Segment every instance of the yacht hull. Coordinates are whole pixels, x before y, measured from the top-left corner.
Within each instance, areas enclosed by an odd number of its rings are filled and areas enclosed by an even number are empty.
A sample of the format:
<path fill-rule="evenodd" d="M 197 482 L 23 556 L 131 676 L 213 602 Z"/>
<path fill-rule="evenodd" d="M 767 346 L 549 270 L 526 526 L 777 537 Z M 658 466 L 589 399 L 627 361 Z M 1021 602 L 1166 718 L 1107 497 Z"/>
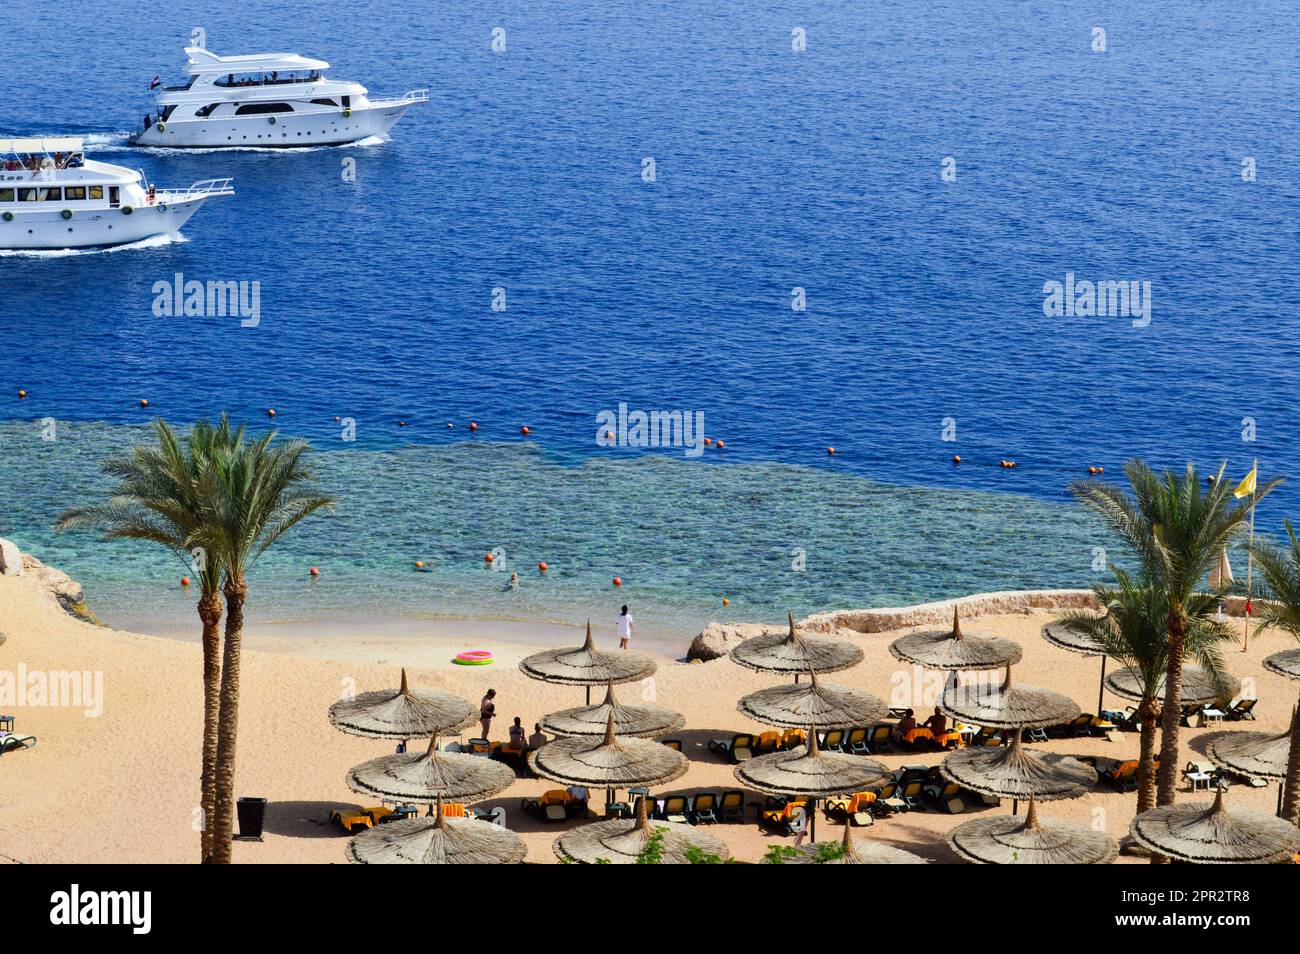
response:
<path fill-rule="evenodd" d="M 157 236 L 177 232 L 202 205 L 205 199 L 198 198 L 188 201 L 135 208 L 129 215 L 122 209 L 103 209 L 73 213 L 72 218 L 64 219 L 59 209 L 34 212 L 15 212 L 12 221 L 0 221 L 0 250 L 53 250 L 102 248 L 128 244 Z"/>
<path fill-rule="evenodd" d="M 181 148 L 300 148 L 347 144 L 386 134 L 412 104 L 408 102 L 372 103 L 352 110 L 348 117 L 335 108 L 313 112 L 280 113 L 273 116 L 257 115 L 208 119 L 182 119 L 154 125 L 131 136 L 131 144 L 144 147 Z"/>

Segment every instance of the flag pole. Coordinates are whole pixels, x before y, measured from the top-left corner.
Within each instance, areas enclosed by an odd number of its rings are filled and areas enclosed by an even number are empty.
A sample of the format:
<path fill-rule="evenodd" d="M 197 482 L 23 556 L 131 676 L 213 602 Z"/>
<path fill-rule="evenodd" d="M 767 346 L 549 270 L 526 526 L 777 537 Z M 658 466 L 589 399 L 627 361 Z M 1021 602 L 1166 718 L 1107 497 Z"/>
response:
<path fill-rule="evenodd" d="M 1255 521 L 1255 506 L 1253 502 L 1250 513 L 1246 593 L 1246 598 L 1243 628 L 1243 652 L 1248 651 L 1251 609 L 1253 553 L 1253 541 Z M 1257 489 L 1258 477 L 1257 471 L 1258 460 L 1254 459 L 1252 472 L 1256 477 L 1255 481 L 1256 487 L 1251 489 L 1253 498 Z"/>

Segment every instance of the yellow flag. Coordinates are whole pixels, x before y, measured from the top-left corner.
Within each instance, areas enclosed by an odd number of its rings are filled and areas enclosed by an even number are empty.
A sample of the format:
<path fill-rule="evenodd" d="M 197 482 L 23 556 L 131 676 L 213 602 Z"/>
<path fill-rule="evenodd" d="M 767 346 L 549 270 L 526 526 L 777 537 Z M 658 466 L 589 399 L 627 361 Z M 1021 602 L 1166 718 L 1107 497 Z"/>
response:
<path fill-rule="evenodd" d="M 1257 468 L 1256 464 L 1252 469 L 1239 484 L 1234 491 L 1234 497 L 1239 499 L 1254 494 L 1256 490 Z"/>

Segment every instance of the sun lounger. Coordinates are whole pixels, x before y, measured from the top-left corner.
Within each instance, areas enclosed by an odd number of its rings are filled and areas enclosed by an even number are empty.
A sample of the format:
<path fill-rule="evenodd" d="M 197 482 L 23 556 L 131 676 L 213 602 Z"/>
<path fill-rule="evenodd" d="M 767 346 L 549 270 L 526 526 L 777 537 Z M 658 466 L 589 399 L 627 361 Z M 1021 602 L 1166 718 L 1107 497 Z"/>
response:
<path fill-rule="evenodd" d="M 337 809 L 330 812 L 329 820 L 348 834 L 356 834 L 374 827 L 376 820 L 374 813 L 375 809 L 362 809 L 358 810 L 346 809 Z M 380 811 L 387 812 L 387 808 Z"/>
<path fill-rule="evenodd" d="M 951 814 L 963 813 L 967 807 L 961 788 L 957 783 L 950 781 L 926 784 L 923 789 L 923 795 L 938 808 Z"/>
<path fill-rule="evenodd" d="M 909 810 L 907 804 L 898 794 L 899 787 L 897 783 L 889 782 L 878 791 L 876 800 L 872 804 L 870 809 L 873 815 L 884 816 Z"/>
<path fill-rule="evenodd" d="M 825 810 L 828 817 L 842 819 L 851 825 L 866 826 L 873 824 L 872 808 L 878 797 L 877 792 L 863 791 L 847 796 L 836 796 L 826 800 Z"/>
<path fill-rule="evenodd" d="M 781 737 L 777 731 L 766 731 L 759 735 L 756 742 L 755 754 L 766 754 L 779 750 Z"/>
<path fill-rule="evenodd" d="M 722 793 L 720 805 L 720 817 L 723 822 L 743 822 L 744 818 L 745 798 L 744 792 L 740 790 L 727 790 Z"/>
<path fill-rule="evenodd" d="M 980 727 L 978 732 L 970 742 L 969 745 L 980 746 L 1000 746 L 1002 742 L 1001 730 L 987 727 Z"/>
<path fill-rule="evenodd" d="M 1043 741 L 1048 741 L 1048 735 L 1045 728 L 1031 728 L 1022 731 L 1022 741 L 1034 742 Z"/>
<path fill-rule="evenodd" d="M 696 795 L 692 801 L 687 817 L 691 824 L 710 824 L 719 822 L 717 812 L 720 797 L 715 793 L 701 793 Z"/>
<path fill-rule="evenodd" d="M 819 738 L 819 745 L 823 751 L 827 751 L 842 752 L 845 739 L 845 734 L 844 730 L 838 729 L 833 729 L 821 734 Z"/>
<path fill-rule="evenodd" d="M 665 739 L 660 740 L 662 745 L 679 752 L 682 752 L 683 743 L 681 739 Z"/>
<path fill-rule="evenodd" d="M 691 809 L 690 799 L 686 796 L 675 795 L 665 798 L 657 817 L 667 821 L 685 824 L 689 822 L 688 815 Z"/>
<path fill-rule="evenodd" d="M 37 740 L 35 736 L 27 735 L 22 735 L 11 734 L 0 737 L 0 754 L 13 750 L 28 749 L 33 747 L 37 744 Z"/>
<path fill-rule="evenodd" d="M 1233 721 L 1248 720 L 1252 721 L 1256 718 L 1253 711 L 1258 702 L 1256 698 L 1233 700 L 1225 710 L 1226 719 Z"/>
<path fill-rule="evenodd" d="M 868 751 L 873 754 L 892 752 L 892 738 L 893 726 L 886 724 L 877 724 L 871 728 L 868 743 Z"/>
<path fill-rule="evenodd" d="M 1113 786 L 1117 791 L 1124 792 L 1136 790 L 1138 783 L 1137 773 L 1139 764 L 1137 760 L 1127 760 L 1110 765 L 1098 772 L 1099 777 Z"/>
<path fill-rule="evenodd" d="M 770 796 L 760 811 L 759 820 L 760 826 L 786 834 L 790 834 L 798 824 L 807 820 L 807 802 L 803 799 L 792 799 L 788 801 Z"/>
<path fill-rule="evenodd" d="M 714 740 L 709 742 L 709 750 L 722 755 L 736 763 L 749 760 L 755 754 L 756 742 L 754 736 L 747 734 L 737 734 L 730 740 Z"/>
<path fill-rule="evenodd" d="M 842 751 L 851 754 L 865 755 L 870 753 L 868 730 L 864 727 L 853 727 L 849 731 L 842 746 Z"/>
<path fill-rule="evenodd" d="M 798 729 L 788 729 L 783 733 L 780 745 L 783 750 L 788 750 L 796 748 L 805 744 L 806 738 L 806 730 Z"/>

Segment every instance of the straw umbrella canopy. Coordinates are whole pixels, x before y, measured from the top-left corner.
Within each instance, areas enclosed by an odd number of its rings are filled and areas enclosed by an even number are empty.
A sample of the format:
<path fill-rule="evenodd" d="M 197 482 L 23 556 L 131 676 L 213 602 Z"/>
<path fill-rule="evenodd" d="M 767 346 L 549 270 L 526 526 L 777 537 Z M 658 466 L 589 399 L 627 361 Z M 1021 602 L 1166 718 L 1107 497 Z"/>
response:
<path fill-rule="evenodd" d="M 845 670 L 860 663 L 864 657 L 862 649 L 849 642 L 804 636 L 796 632 L 792 614 L 788 614 L 789 626 L 788 633 L 772 632 L 745 640 L 730 651 L 730 657 L 738 664 L 757 671 L 770 672 L 798 677 L 810 670 L 823 673 Z"/>
<path fill-rule="evenodd" d="M 870 725 L 884 718 L 888 712 L 888 703 L 871 694 L 857 689 L 818 682 L 816 671 L 811 671 L 811 682 L 777 686 L 752 693 L 740 699 L 737 708 L 741 713 L 758 722 L 782 728 L 800 728 L 812 724 L 827 728 L 843 728 Z"/>
<path fill-rule="evenodd" d="M 1212 804 L 1201 802 L 1157 807 L 1136 816 L 1129 829 L 1135 841 L 1152 851 L 1176 861 L 1205 864 L 1228 863 L 1277 863 L 1289 860 L 1300 847 L 1300 829 L 1286 820 L 1259 812 L 1239 809 L 1228 812 L 1224 804 L 1224 790 L 1221 786 Z"/>
<path fill-rule="evenodd" d="M 967 748 L 949 755 L 941 764 L 941 770 L 947 778 L 968 789 L 991 796 L 1025 800 L 1032 798 L 1042 801 L 1078 798 L 1092 790 L 1097 782 L 1097 774 L 1094 768 L 1071 757 L 1054 753 L 1038 753 L 1025 750 L 1018 731 L 1010 746 Z"/>
<path fill-rule="evenodd" d="M 348 861 L 358 864 L 514 864 L 521 862 L 526 853 L 526 847 L 518 835 L 502 827 L 477 819 L 445 817 L 440 796 L 434 816 L 386 822 L 355 837 L 348 844 L 346 851 Z"/>
<path fill-rule="evenodd" d="M 540 723 L 542 731 L 561 736 L 604 736 L 609 717 L 613 715 L 615 735 L 627 737 L 652 737 L 681 729 L 685 720 L 681 714 L 659 706 L 642 705 L 630 706 L 619 703 L 615 697 L 613 683 L 609 683 L 604 701 L 596 705 L 567 709 L 544 716 Z"/>
<path fill-rule="evenodd" d="M 864 839 L 854 839 L 851 834 L 851 828 L 846 822 L 841 843 L 843 852 L 840 857 L 823 862 L 827 864 L 929 864 L 928 860 L 910 852 Z M 799 846 L 798 854 L 787 863 L 800 864 L 808 864 L 817 863 L 819 852 L 814 846 Z"/>
<path fill-rule="evenodd" d="M 688 854 L 694 849 L 726 860 L 729 854 L 727 846 L 719 839 L 703 830 L 690 825 L 661 821 L 650 822 L 648 818 L 648 798 L 642 796 L 637 803 L 637 813 L 635 819 L 613 819 L 580 826 L 565 833 L 555 840 L 552 848 L 559 860 L 588 864 L 606 863 L 635 865 L 655 832 L 662 834 L 659 843 L 662 853 L 658 862 L 665 864 L 689 864 Z"/>
<path fill-rule="evenodd" d="M 590 704 L 590 686 L 636 681 L 654 675 L 658 665 L 649 657 L 625 650 L 610 652 L 598 650 L 594 643 L 590 621 L 588 621 L 585 641 L 581 647 L 548 650 L 523 658 L 518 667 L 531 678 L 550 683 L 587 687 L 587 703 Z"/>
<path fill-rule="evenodd" d="M 608 714 L 603 737 L 596 739 L 580 736 L 554 740 L 527 755 L 529 765 L 536 774 L 563 784 L 608 789 L 656 785 L 675 780 L 686 773 L 689 762 L 682 753 L 649 739 L 616 737 L 612 712 Z"/>
<path fill-rule="evenodd" d="M 1249 776 L 1279 780 L 1285 779 L 1293 729 L 1277 734 L 1258 731 L 1226 731 L 1216 732 L 1205 738 L 1206 752 L 1215 765 Z M 1292 727 L 1300 716 L 1299 708 L 1293 714 Z"/>
<path fill-rule="evenodd" d="M 977 819 L 959 825 L 949 831 L 945 838 L 954 852 L 968 862 L 978 864 L 1109 864 L 1118 856 L 1118 845 L 1104 833 L 1081 826 L 1052 820 L 1039 821 L 1036 799 L 1031 798 L 1025 815 L 1002 815 Z"/>
<path fill-rule="evenodd" d="M 439 796 L 465 802 L 478 801 L 489 798 L 508 788 L 516 779 L 514 771 L 504 764 L 482 756 L 437 751 L 437 739 L 432 739 L 426 752 L 408 752 L 385 756 L 366 762 L 351 769 L 346 776 L 346 783 L 352 791 L 398 802 L 434 803 Z"/>
<path fill-rule="evenodd" d="M 890 780 L 890 772 L 883 764 L 862 757 L 821 751 L 817 739 L 816 725 L 810 725 L 807 731 L 807 743 L 792 749 L 761 756 L 741 763 L 733 770 L 736 777 L 744 785 L 762 793 L 810 798 L 813 802 L 811 838 L 815 841 L 816 801 L 825 796 L 878 789 Z"/>
<path fill-rule="evenodd" d="M 1293 649 L 1272 654 L 1263 660 L 1264 667 L 1274 673 L 1295 680 L 1300 680 L 1300 649 Z"/>
<path fill-rule="evenodd" d="M 457 733 L 478 719 L 478 708 L 451 693 L 413 690 L 409 688 L 407 674 L 403 667 L 399 689 L 367 692 L 334 703 L 328 712 L 331 724 L 349 734 L 370 737 L 408 739 L 430 737 Z"/>
<path fill-rule="evenodd" d="M 1065 695 L 1043 688 L 1013 684 L 1009 665 L 1000 685 L 978 684 L 952 686 L 945 691 L 940 701 L 940 708 L 951 717 L 974 725 L 1002 729 L 1043 728 L 1069 722 L 1080 714 L 1080 707 Z"/>
<path fill-rule="evenodd" d="M 1080 655 L 1101 657 L 1101 668 L 1099 680 L 1097 715 L 1100 715 L 1103 705 L 1105 680 L 1108 657 L 1102 644 L 1086 633 L 1079 632 L 1065 625 L 1063 620 L 1057 620 L 1042 626 L 1042 637 L 1054 646 Z"/>
<path fill-rule="evenodd" d="M 954 606 L 952 629 L 910 634 L 897 639 L 889 645 L 889 652 L 899 660 L 925 668 L 943 671 L 985 670 L 1001 668 L 1018 662 L 1022 657 L 1021 647 L 1012 641 L 998 637 L 966 636 L 961 629 L 958 611 Z"/>
<path fill-rule="evenodd" d="M 1240 681 L 1229 674 L 1224 674 L 1225 682 L 1222 689 L 1217 688 L 1204 670 L 1194 665 L 1185 665 L 1182 670 L 1180 705 L 1199 705 L 1213 702 L 1224 696 L 1234 695 L 1240 689 Z M 1139 676 L 1126 666 L 1106 677 L 1106 686 L 1113 694 L 1139 702 L 1142 697 L 1142 684 Z M 1154 690 L 1158 698 L 1164 698 L 1164 676 L 1162 673 Z"/>

